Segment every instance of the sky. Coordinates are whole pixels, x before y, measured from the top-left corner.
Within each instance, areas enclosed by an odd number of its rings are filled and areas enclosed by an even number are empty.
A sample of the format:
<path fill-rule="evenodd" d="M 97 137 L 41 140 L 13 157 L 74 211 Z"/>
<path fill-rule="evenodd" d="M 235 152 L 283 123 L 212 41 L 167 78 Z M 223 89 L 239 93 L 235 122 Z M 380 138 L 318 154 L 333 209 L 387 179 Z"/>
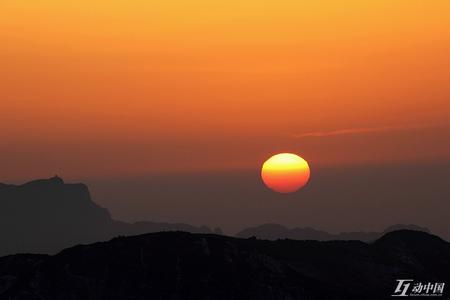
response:
<path fill-rule="evenodd" d="M 174 0 L 170 1 L 119 0 L 37 1 L 0 1 L 0 182 L 17 182 L 59 174 L 69 180 L 91 182 L 103 205 L 121 211 L 104 195 L 111 185 L 95 185 L 96 182 L 112 182 L 118 178 L 179 178 L 198 178 L 207 174 L 234 174 L 238 177 L 258 170 L 265 159 L 278 152 L 296 152 L 308 161 L 312 169 L 312 183 L 315 170 L 365 168 L 446 165 L 450 160 L 450 10 L 450 2 L 446 0 L 424 1 L 411 0 L 335 1 Z M 123 216 L 132 219 L 140 215 L 137 211 Z"/>

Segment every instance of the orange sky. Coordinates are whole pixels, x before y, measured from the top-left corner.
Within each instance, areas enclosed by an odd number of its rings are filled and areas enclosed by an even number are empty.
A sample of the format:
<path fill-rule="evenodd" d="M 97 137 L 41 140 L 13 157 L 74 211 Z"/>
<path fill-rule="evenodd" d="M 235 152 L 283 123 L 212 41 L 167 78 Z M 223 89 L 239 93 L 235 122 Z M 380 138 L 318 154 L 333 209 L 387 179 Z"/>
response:
<path fill-rule="evenodd" d="M 98 0 L 60 1 L 52 0 L 32 1 L 0 1 L 0 179 L 42 177 L 56 173 L 70 177 L 167 172 L 254 168 L 272 154 L 285 151 L 299 153 L 313 165 L 340 165 L 450 160 L 450 1 L 422 1 L 407 0 L 347 1 L 248 1 L 242 0 L 114 1 Z"/>

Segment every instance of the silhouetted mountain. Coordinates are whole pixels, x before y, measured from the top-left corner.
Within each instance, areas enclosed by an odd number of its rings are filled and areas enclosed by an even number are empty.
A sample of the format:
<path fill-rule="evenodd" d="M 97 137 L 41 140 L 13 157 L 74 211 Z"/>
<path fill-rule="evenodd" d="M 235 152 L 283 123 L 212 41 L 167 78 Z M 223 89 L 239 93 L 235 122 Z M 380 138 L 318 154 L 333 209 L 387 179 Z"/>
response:
<path fill-rule="evenodd" d="M 186 224 L 178 223 L 138 222 L 132 224 L 112 219 L 108 210 L 99 206 L 92 201 L 87 186 L 83 184 L 66 184 L 61 178 L 56 177 L 32 181 L 18 186 L 14 185 L 0 184 L 0 255 L 19 253 L 45 253 L 52 254 L 72 245 L 107 240 L 119 235 L 133 235 L 152 232 L 167 231 L 184 231 L 194 233 L 212 233 L 207 226 L 197 227 Z M 308 228 L 297 228 L 289 229 L 283 226 L 275 224 L 267 224 L 241 231 L 237 236 L 245 238 L 253 236 L 262 239 L 276 240 L 282 238 L 316 240 L 354 240 L 371 241 L 376 239 L 384 233 L 398 229 L 410 229 L 427 231 L 427 229 L 411 225 L 395 225 L 387 229 L 383 233 L 371 232 L 358 232 L 333 235 L 329 233 Z M 222 234 L 221 228 L 215 228 L 214 233 Z"/>
<path fill-rule="evenodd" d="M 0 184 L 0 255 L 31 252 L 38 253 L 55 253 L 64 248 L 80 243 L 88 243 L 103 240 L 107 240 L 118 235 L 132 235 L 151 232 L 174 230 L 202 233 L 209 233 L 213 232 L 207 227 L 196 227 L 185 224 L 178 224 L 147 222 L 139 222 L 132 224 L 113 220 L 108 210 L 99 206 L 92 201 L 87 186 L 83 184 L 66 184 L 60 177 L 55 177 L 48 179 L 36 180 L 19 186 Z"/>
<path fill-rule="evenodd" d="M 385 229 L 380 235 L 380 236 L 393 231 L 406 230 L 411 230 L 424 232 L 429 233 L 431 233 L 429 229 L 428 228 L 422 227 L 412 224 L 404 225 L 406 224 L 394 224 L 396 225 L 392 225 Z"/>
<path fill-rule="evenodd" d="M 152 233 L 138 236 L 114 238 L 110 241 L 72 247 L 53 256 L 39 255 L 14 255 L 0 258 L 0 299 L 7 299 L 187 299 L 378 299 L 390 298 L 397 284 L 396 279 L 408 278 L 430 282 L 450 282 L 450 244 L 435 236 L 422 232 L 402 230 L 388 233 L 372 244 L 356 241 L 330 241 L 326 242 L 289 240 L 272 241 L 252 239 L 242 239 L 210 234 L 193 234 L 178 232 Z"/>
<path fill-rule="evenodd" d="M 236 237 L 244 238 L 255 237 L 261 239 L 273 240 L 282 239 L 309 240 L 327 241 L 334 240 L 357 240 L 370 242 L 377 239 L 386 233 L 397 230 L 401 230 L 404 229 L 420 231 L 430 233 L 430 231 L 426 228 L 413 225 L 408 225 L 398 224 L 389 227 L 382 232 L 347 232 L 336 234 L 331 234 L 327 232 L 313 229 L 308 227 L 304 228 L 294 228 L 290 229 L 284 226 L 277 224 L 264 224 L 259 226 L 245 229 L 236 234 Z"/>

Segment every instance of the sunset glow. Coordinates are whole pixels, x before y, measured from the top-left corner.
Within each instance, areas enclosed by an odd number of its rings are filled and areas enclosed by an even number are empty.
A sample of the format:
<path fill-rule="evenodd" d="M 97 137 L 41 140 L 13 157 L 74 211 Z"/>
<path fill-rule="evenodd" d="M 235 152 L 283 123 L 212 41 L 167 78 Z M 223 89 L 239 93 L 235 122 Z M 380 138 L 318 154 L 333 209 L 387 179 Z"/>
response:
<path fill-rule="evenodd" d="M 317 166 L 375 165 L 408 161 L 450 161 L 450 148 L 448 124 L 450 87 L 450 1 L 382 0 L 267 1 L 241 0 L 108 1 L 102 0 L 59 1 L 53 0 L 30 1 L 0 1 L 0 99 L 3 113 L 0 118 L 0 165 L 3 178 L 27 178 L 58 173 L 74 178 L 89 176 L 112 176 L 117 173 L 131 175 L 208 171 L 253 170 L 277 144 L 284 149 L 300 149 Z M 29 152 L 46 153 L 37 160 Z"/>
<path fill-rule="evenodd" d="M 293 193 L 306 185 L 310 177 L 310 169 L 308 164 L 304 159 L 297 155 L 289 153 L 282 153 L 273 156 L 266 161 L 263 165 L 261 173 L 262 178 L 267 187 L 277 192 L 284 193 Z"/>

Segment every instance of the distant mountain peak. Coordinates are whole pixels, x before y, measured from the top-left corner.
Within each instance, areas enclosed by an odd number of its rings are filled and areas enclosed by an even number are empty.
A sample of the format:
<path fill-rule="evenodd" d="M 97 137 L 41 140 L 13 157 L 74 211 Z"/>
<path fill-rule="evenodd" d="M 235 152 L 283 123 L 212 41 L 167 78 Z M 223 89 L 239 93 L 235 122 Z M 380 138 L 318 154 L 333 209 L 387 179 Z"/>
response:
<path fill-rule="evenodd" d="M 56 175 L 50 178 L 34 180 L 21 185 L 8 185 L 0 184 L 0 255 L 22 252 L 54 253 L 70 245 L 106 240 L 118 235 L 130 235 L 148 232 L 179 230 L 202 233 L 211 233 L 212 231 L 206 226 L 197 227 L 181 223 L 139 222 L 133 224 L 117 221 L 112 219 L 108 210 L 96 204 L 91 198 L 88 187 L 81 183 L 65 183 L 61 177 Z"/>
<path fill-rule="evenodd" d="M 63 179 L 57 175 L 47 179 L 39 179 L 28 182 L 22 185 L 22 186 L 26 186 L 45 185 L 64 185 L 65 183 Z"/>
<path fill-rule="evenodd" d="M 388 227 L 381 233 L 383 234 L 388 233 L 393 231 L 406 230 L 420 231 L 423 232 L 430 233 L 430 231 L 428 228 L 419 226 L 412 224 L 396 224 Z"/>
<path fill-rule="evenodd" d="M 51 181 L 57 183 L 64 184 L 64 180 L 62 178 L 55 174 L 52 178 L 48 179 Z"/>

